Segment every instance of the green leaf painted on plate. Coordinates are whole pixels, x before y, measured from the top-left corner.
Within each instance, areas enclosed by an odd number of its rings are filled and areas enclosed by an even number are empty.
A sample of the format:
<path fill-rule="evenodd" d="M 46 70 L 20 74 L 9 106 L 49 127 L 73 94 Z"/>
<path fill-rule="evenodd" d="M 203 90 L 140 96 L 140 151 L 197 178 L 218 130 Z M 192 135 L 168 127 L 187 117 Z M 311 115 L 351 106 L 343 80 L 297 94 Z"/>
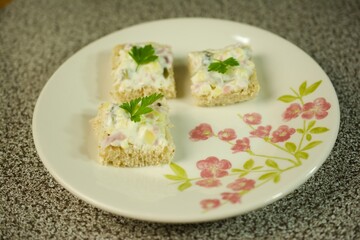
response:
<path fill-rule="evenodd" d="M 235 168 L 231 169 L 231 172 L 244 172 L 244 170 Z"/>
<path fill-rule="evenodd" d="M 274 168 L 278 169 L 279 168 L 277 163 L 274 161 L 270 159 L 267 159 L 265 163 L 266 165 L 272 168 Z"/>
<path fill-rule="evenodd" d="M 322 81 L 321 79 L 320 81 L 318 81 L 306 88 L 306 90 L 304 92 L 303 96 L 304 96 L 308 95 L 312 93 L 318 88 Z"/>
<path fill-rule="evenodd" d="M 311 128 L 310 133 L 317 134 L 323 133 L 329 131 L 329 129 L 325 127 L 316 127 L 312 129 Z"/>
<path fill-rule="evenodd" d="M 313 140 L 312 139 L 312 135 L 311 134 L 307 134 L 306 136 L 306 140 L 309 141 Z"/>
<path fill-rule="evenodd" d="M 282 95 L 284 96 L 280 96 L 277 100 L 287 103 L 289 103 L 295 101 L 297 98 L 298 100 L 298 97 L 290 95 Z"/>
<path fill-rule="evenodd" d="M 308 159 L 309 155 L 308 153 L 304 152 L 297 152 L 296 154 L 295 152 L 295 157 L 297 158 L 306 159 L 304 160 Z"/>
<path fill-rule="evenodd" d="M 292 142 L 286 142 L 285 145 L 286 149 L 290 152 L 295 152 L 296 150 L 296 145 Z"/>
<path fill-rule="evenodd" d="M 167 174 L 165 175 L 164 175 L 167 179 L 175 181 L 180 181 L 184 180 L 184 178 L 176 175 L 171 175 Z"/>
<path fill-rule="evenodd" d="M 252 168 L 252 170 L 258 170 L 263 168 L 263 166 L 259 166 Z"/>
<path fill-rule="evenodd" d="M 243 177 L 247 175 L 248 174 L 250 173 L 247 171 L 244 172 L 239 175 L 239 177 Z"/>
<path fill-rule="evenodd" d="M 245 170 L 246 169 L 248 170 L 252 168 L 254 164 L 254 160 L 252 159 L 250 159 L 246 161 L 243 166 Z"/>
<path fill-rule="evenodd" d="M 305 133 L 304 132 L 304 130 L 300 128 L 296 129 L 297 132 L 301 134 Z"/>
<path fill-rule="evenodd" d="M 271 173 L 266 173 L 262 175 L 257 179 L 261 180 L 265 180 L 271 178 L 272 178 L 277 175 L 277 172 L 269 172 Z"/>
<path fill-rule="evenodd" d="M 303 148 L 302 149 L 301 151 L 303 151 L 311 149 L 317 146 L 323 142 L 321 141 L 314 141 L 312 142 L 311 142 L 308 144 Z"/>
<path fill-rule="evenodd" d="M 170 162 L 170 167 L 176 175 L 183 178 L 187 178 L 187 174 L 186 172 L 183 168 L 176 164 L 172 162 L 171 164 Z"/>
<path fill-rule="evenodd" d="M 183 191 L 187 189 L 192 186 L 191 182 L 187 181 L 183 183 L 178 186 L 178 190 L 181 191 Z"/>
<path fill-rule="evenodd" d="M 313 121 L 310 121 L 307 127 L 307 131 L 308 131 L 315 125 L 316 121 L 315 120 L 311 120 Z"/>
<path fill-rule="evenodd" d="M 299 90 L 300 97 L 301 96 L 303 96 L 305 92 L 307 86 L 307 82 L 305 81 L 300 85 Z"/>
<path fill-rule="evenodd" d="M 275 183 L 278 183 L 280 180 L 280 174 L 277 174 L 273 179 L 274 184 Z"/>

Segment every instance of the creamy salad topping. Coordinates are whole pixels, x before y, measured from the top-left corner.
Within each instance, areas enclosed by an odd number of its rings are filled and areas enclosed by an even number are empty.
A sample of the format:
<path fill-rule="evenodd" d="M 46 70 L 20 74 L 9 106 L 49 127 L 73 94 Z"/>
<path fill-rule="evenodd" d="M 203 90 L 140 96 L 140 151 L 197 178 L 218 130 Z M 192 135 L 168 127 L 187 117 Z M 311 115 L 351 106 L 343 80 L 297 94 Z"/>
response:
<path fill-rule="evenodd" d="M 113 83 L 118 91 L 122 91 L 130 89 L 140 89 L 146 86 L 152 86 L 155 88 L 167 87 L 172 83 L 168 78 L 169 74 L 169 70 L 172 66 L 173 62 L 172 52 L 170 47 L 165 45 L 160 45 L 155 43 L 151 43 L 151 44 L 155 50 L 155 55 L 159 57 L 154 61 L 141 66 L 137 68 L 137 65 L 133 58 L 129 54 L 129 53 L 134 45 L 132 44 L 126 44 L 119 52 L 119 62 L 121 62 L 118 67 L 112 71 L 113 78 L 116 81 Z M 137 44 L 136 47 L 143 47 L 148 44 Z"/>
<path fill-rule="evenodd" d="M 142 115 L 140 122 L 131 121 L 128 113 L 117 104 L 111 103 L 105 103 L 106 111 L 106 115 L 103 127 L 108 136 L 102 141 L 102 147 L 104 148 L 110 145 L 113 146 L 119 146 L 125 149 L 131 145 L 136 148 L 146 149 L 152 146 L 164 146 L 168 145 L 167 136 L 167 129 L 169 122 L 167 115 L 168 107 L 164 100 L 159 100 L 152 105 L 153 111 L 147 114 Z"/>
<path fill-rule="evenodd" d="M 249 83 L 249 78 L 254 74 L 255 66 L 252 60 L 251 61 L 252 53 L 250 46 L 244 46 L 241 44 L 235 44 L 222 49 L 216 50 L 210 50 L 190 53 L 190 60 L 194 70 L 194 75 L 191 77 L 192 83 L 191 89 L 193 94 L 198 95 L 207 95 L 216 96 L 247 88 Z M 233 66 L 224 74 L 212 71 L 208 71 L 208 68 L 211 63 L 219 60 L 222 61 L 232 57 L 239 62 L 239 66 Z"/>

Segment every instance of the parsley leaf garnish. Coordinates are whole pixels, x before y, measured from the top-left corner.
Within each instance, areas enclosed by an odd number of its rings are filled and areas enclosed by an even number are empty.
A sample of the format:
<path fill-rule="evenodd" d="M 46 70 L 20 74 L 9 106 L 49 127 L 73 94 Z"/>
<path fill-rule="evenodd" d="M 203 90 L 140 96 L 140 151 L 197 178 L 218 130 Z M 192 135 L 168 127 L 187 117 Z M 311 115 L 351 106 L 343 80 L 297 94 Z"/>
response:
<path fill-rule="evenodd" d="M 154 102 L 163 97 L 163 95 L 159 93 L 154 93 L 154 94 L 144 97 L 137 98 L 130 101 L 131 102 L 126 102 L 119 106 L 130 114 L 130 119 L 135 122 L 139 122 L 141 118 L 141 115 L 149 113 L 153 111 L 153 109 L 148 106 L 154 103 Z"/>
<path fill-rule="evenodd" d="M 156 60 L 159 57 L 155 55 L 155 50 L 151 44 L 147 44 L 149 45 L 142 47 L 133 46 L 129 54 L 134 60 L 137 64 L 136 70 L 138 69 L 140 65 L 144 65 L 151 62 Z"/>
<path fill-rule="evenodd" d="M 216 62 L 211 63 L 208 68 L 208 71 L 215 71 L 223 74 L 227 71 L 229 67 L 236 66 L 240 65 L 239 64 L 239 63 L 235 58 L 231 57 L 223 61 L 219 60 L 215 60 Z"/>

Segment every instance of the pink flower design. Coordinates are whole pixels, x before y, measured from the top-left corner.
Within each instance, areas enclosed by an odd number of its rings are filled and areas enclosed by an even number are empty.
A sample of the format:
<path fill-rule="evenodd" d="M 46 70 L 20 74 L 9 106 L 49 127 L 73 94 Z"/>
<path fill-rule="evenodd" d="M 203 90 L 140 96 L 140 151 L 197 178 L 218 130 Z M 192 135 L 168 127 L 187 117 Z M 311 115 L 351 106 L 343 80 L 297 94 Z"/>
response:
<path fill-rule="evenodd" d="M 302 108 L 300 104 L 296 103 L 292 103 L 285 111 L 282 116 L 283 116 L 284 121 L 288 121 L 297 117 L 301 114 L 302 110 Z"/>
<path fill-rule="evenodd" d="M 227 187 L 228 188 L 232 189 L 233 191 L 250 190 L 254 188 L 256 182 L 253 180 L 252 179 L 240 178 L 241 179 L 237 179 L 233 182 L 228 184 Z"/>
<path fill-rule="evenodd" d="M 323 98 L 318 98 L 311 102 L 304 104 L 303 108 L 303 112 L 301 116 L 304 119 L 310 119 L 314 117 L 319 120 L 325 118 L 328 114 L 327 110 L 329 110 L 331 106 L 332 105 Z"/>
<path fill-rule="evenodd" d="M 274 143 L 281 142 L 283 142 L 287 140 L 291 137 L 291 135 L 295 133 L 295 129 L 293 128 L 289 128 L 289 127 L 285 125 L 281 125 L 278 129 L 273 132 L 272 135 L 271 141 Z"/>
<path fill-rule="evenodd" d="M 257 137 L 261 138 L 268 137 L 270 134 L 270 132 L 272 128 L 270 125 L 266 125 L 268 126 L 260 126 L 255 130 L 251 131 L 250 133 L 253 137 Z"/>
<path fill-rule="evenodd" d="M 200 202 L 201 207 L 206 210 L 214 209 L 220 206 L 220 200 L 216 199 L 205 199 Z"/>
<path fill-rule="evenodd" d="M 222 199 L 225 200 L 226 200 L 234 204 L 236 203 L 240 203 L 240 195 L 238 193 L 224 192 L 225 193 L 221 193 Z"/>
<path fill-rule="evenodd" d="M 243 120 L 244 122 L 250 125 L 256 125 L 261 123 L 261 118 L 262 118 L 260 114 L 258 113 L 249 113 L 244 115 Z"/>
<path fill-rule="evenodd" d="M 214 135 L 213 132 L 212 128 L 209 124 L 205 123 L 203 123 L 197 126 L 189 132 L 190 138 L 191 140 L 196 141 L 202 140 L 206 140 Z"/>
<path fill-rule="evenodd" d="M 230 128 L 227 128 L 221 131 L 219 131 L 218 135 L 219 139 L 220 139 L 224 141 L 230 141 L 236 139 L 237 136 L 234 130 Z"/>
<path fill-rule="evenodd" d="M 216 157 L 212 156 L 205 159 L 206 160 L 201 160 L 197 162 L 197 168 L 201 170 L 201 177 L 206 178 L 218 178 L 223 177 L 228 175 L 228 173 L 226 170 L 231 168 L 231 162 L 227 160 L 223 159 L 224 160 L 220 160 Z"/>
<path fill-rule="evenodd" d="M 233 151 L 233 153 L 240 152 L 244 151 L 244 152 L 249 150 L 250 148 L 250 143 L 249 138 L 245 137 L 242 139 L 240 139 L 236 140 L 236 141 L 235 145 L 231 148 Z"/>
<path fill-rule="evenodd" d="M 219 179 L 215 178 L 207 178 L 200 180 L 195 183 L 195 184 L 206 188 L 217 187 L 221 185 L 221 181 Z"/>

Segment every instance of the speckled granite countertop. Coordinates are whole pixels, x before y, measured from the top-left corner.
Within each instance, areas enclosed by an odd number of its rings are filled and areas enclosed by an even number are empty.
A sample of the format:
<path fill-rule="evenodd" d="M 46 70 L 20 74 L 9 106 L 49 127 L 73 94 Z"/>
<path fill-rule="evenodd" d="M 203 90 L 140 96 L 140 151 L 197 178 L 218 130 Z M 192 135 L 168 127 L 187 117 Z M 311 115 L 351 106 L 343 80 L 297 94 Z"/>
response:
<path fill-rule="evenodd" d="M 251 239 L 360 239 L 360 106 L 359 102 L 360 92 L 360 2 L 356 0 L 350 1 L 327 0 L 315 1 L 267 1 L 203 0 L 185 1 L 167 0 L 75 0 L 15 0 L 0 11 L 0 150 L 0 239 L 74 239 L 78 238 L 103 239 Z M 313 177 L 290 195 L 262 209 L 237 217 L 210 223 L 179 225 L 169 225 L 143 222 L 129 219 L 102 211 L 76 198 L 56 182 L 43 165 L 36 152 L 32 138 L 31 125 L 34 106 L 42 88 L 56 69 L 68 58 L 88 43 L 116 30 L 147 21 L 175 17 L 206 17 L 226 19 L 250 24 L 273 32 L 296 44 L 317 61 L 330 78 L 337 92 L 341 109 L 341 127 L 335 147 L 325 163 Z"/>

